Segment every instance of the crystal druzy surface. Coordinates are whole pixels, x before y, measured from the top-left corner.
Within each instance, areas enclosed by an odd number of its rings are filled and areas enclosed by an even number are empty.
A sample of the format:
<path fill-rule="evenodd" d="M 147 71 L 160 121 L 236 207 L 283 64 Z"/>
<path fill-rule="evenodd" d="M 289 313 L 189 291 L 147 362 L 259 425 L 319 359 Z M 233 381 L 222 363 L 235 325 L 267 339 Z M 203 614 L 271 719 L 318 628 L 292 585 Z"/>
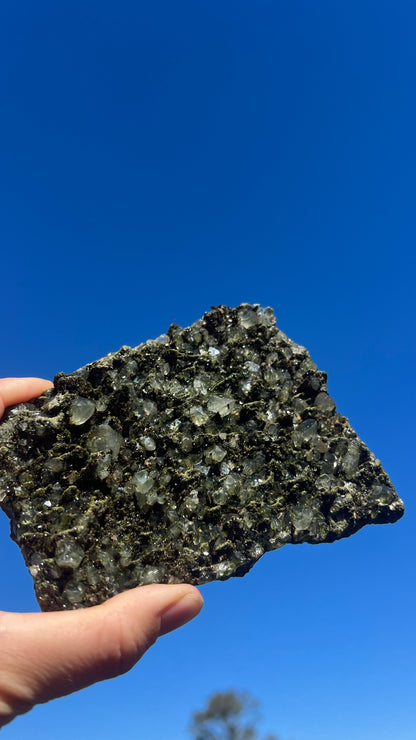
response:
<path fill-rule="evenodd" d="M 219 305 L 187 329 L 172 325 L 166 335 L 135 348 L 125 347 L 71 374 L 57 374 L 54 388 L 31 402 L 9 409 L 0 428 L 0 502 L 11 521 L 11 535 L 20 547 L 32 575 L 40 608 L 50 610 L 91 605 L 134 585 L 183 581 L 195 584 L 244 575 L 265 552 L 289 543 L 324 543 L 348 536 L 366 524 L 392 522 L 403 514 L 403 505 L 381 465 L 358 437 L 326 391 L 326 374 L 319 371 L 306 350 L 277 330 L 273 310 L 245 304 L 234 309 Z"/>

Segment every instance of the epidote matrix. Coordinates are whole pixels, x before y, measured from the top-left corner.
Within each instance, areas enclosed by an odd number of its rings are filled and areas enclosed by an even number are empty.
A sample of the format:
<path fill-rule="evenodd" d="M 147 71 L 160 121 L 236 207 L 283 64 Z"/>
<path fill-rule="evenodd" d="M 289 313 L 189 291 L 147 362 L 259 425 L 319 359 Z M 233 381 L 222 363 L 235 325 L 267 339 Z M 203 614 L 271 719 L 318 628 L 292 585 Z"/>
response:
<path fill-rule="evenodd" d="M 98 604 L 113 594 L 140 584 L 184 582 L 198 584 L 245 574 L 264 553 L 290 543 L 324 543 L 350 535 L 368 523 L 394 522 L 403 514 L 403 505 L 380 463 L 353 431 L 347 419 L 339 414 L 327 390 L 325 373 L 319 371 L 306 350 L 289 339 L 276 326 L 272 309 L 244 304 L 234 309 L 219 305 L 187 329 L 172 325 L 164 336 L 134 348 L 125 347 L 68 375 L 58 373 L 54 388 L 33 401 L 10 408 L 0 428 L 0 502 L 11 521 L 11 535 L 21 549 L 34 581 L 38 601 L 44 611 Z"/>

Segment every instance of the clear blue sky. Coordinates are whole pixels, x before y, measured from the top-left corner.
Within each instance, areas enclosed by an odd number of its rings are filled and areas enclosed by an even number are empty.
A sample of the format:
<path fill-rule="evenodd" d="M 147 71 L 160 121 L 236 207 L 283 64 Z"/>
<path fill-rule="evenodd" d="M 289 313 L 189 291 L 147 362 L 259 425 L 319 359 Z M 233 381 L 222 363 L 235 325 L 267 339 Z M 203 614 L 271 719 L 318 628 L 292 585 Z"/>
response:
<path fill-rule="evenodd" d="M 407 506 L 406 517 L 393 526 L 367 528 L 351 538 L 331 545 L 287 547 L 264 558 L 246 578 L 204 586 L 205 610 L 195 622 L 160 641 L 129 675 L 39 708 L 4 729 L 4 740 L 43 740 L 45 733 L 67 740 L 74 738 L 184 740 L 189 716 L 213 690 L 235 688 L 251 691 L 261 702 L 265 729 L 289 740 L 416 740 L 414 541 L 415 344 L 414 340 L 416 116 L 416 8 L 411 0 L 269 0 L 154 0 L 150 2 L 94 0 L 2 0 L 0 7 L 0 237 L 2 260 L 2 374 L 53 376 L 58 370 L 70 371 L 126 344 L 135 345 L 166 330 L 171 321 L 187 326 L 212 305 L 257 302 L 274 307 L 281 330 L 306 347 L 329 376 L 329 390 L 359 434 L 381 460 Z M 8 539 L 8 521 L 0 516 L 0 607 L 12 610 L 37 610 L 31 583 L 17 547 Z"/>

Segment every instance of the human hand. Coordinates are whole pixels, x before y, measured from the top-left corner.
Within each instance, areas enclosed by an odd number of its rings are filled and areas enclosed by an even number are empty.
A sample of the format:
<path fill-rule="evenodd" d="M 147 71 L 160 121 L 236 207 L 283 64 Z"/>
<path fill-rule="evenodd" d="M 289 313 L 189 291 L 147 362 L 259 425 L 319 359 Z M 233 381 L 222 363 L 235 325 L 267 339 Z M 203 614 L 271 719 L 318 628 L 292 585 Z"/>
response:
<path fill-rule="evenodd" d="M 101 605 L 73 611 L 63 612 L 20 614 L 0 612 L 0 727 L 11 721 L 15 716 L 27 712 L 35 705 L 74 692 L 98 681 L 114 677 L 127 671 L 137 662 L 158 637 L 183 625 L 198 614 L 204 603 L 200 592 L 189 584 L 142 586 L 117 595 Z M 6 406 L 34 398 L 53 385 L 50 381 L 33 378 L 0 378 L 0 418 Z"/>

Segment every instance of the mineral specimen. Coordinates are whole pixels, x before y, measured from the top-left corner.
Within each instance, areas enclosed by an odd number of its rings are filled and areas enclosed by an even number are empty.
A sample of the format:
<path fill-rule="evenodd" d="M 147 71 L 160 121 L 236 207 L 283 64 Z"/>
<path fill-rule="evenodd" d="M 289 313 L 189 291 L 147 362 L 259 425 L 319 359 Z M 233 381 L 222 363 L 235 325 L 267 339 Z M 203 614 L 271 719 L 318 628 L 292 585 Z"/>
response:
<path fill-rule="evenodd" d="M 135 348 L 125 347 L 69 375 L 57 374 L 54 388 L 33 401 L 9 409 L 0 428 L 0 504 L 11 520 L 11 536 L 19 544 L 34 581 L 38 601 L 43 610 L 69 609 L 95 604 L 118 592 L 142 584 L 185 581 L 195 584 L 244 575 L 264 553 L 288 543 L 323 543 L 350 535 L 368 523 L 394 522 L 403 514 L 403 505 L 381 465 L 337 410 L 327 390 L 325 373 L 319 371 L 306 350 L 277 330 L 272 309 L 244 304 L 234 309 L 218 306 L 185 330 L 173 324 L 166 335 Z"/>

